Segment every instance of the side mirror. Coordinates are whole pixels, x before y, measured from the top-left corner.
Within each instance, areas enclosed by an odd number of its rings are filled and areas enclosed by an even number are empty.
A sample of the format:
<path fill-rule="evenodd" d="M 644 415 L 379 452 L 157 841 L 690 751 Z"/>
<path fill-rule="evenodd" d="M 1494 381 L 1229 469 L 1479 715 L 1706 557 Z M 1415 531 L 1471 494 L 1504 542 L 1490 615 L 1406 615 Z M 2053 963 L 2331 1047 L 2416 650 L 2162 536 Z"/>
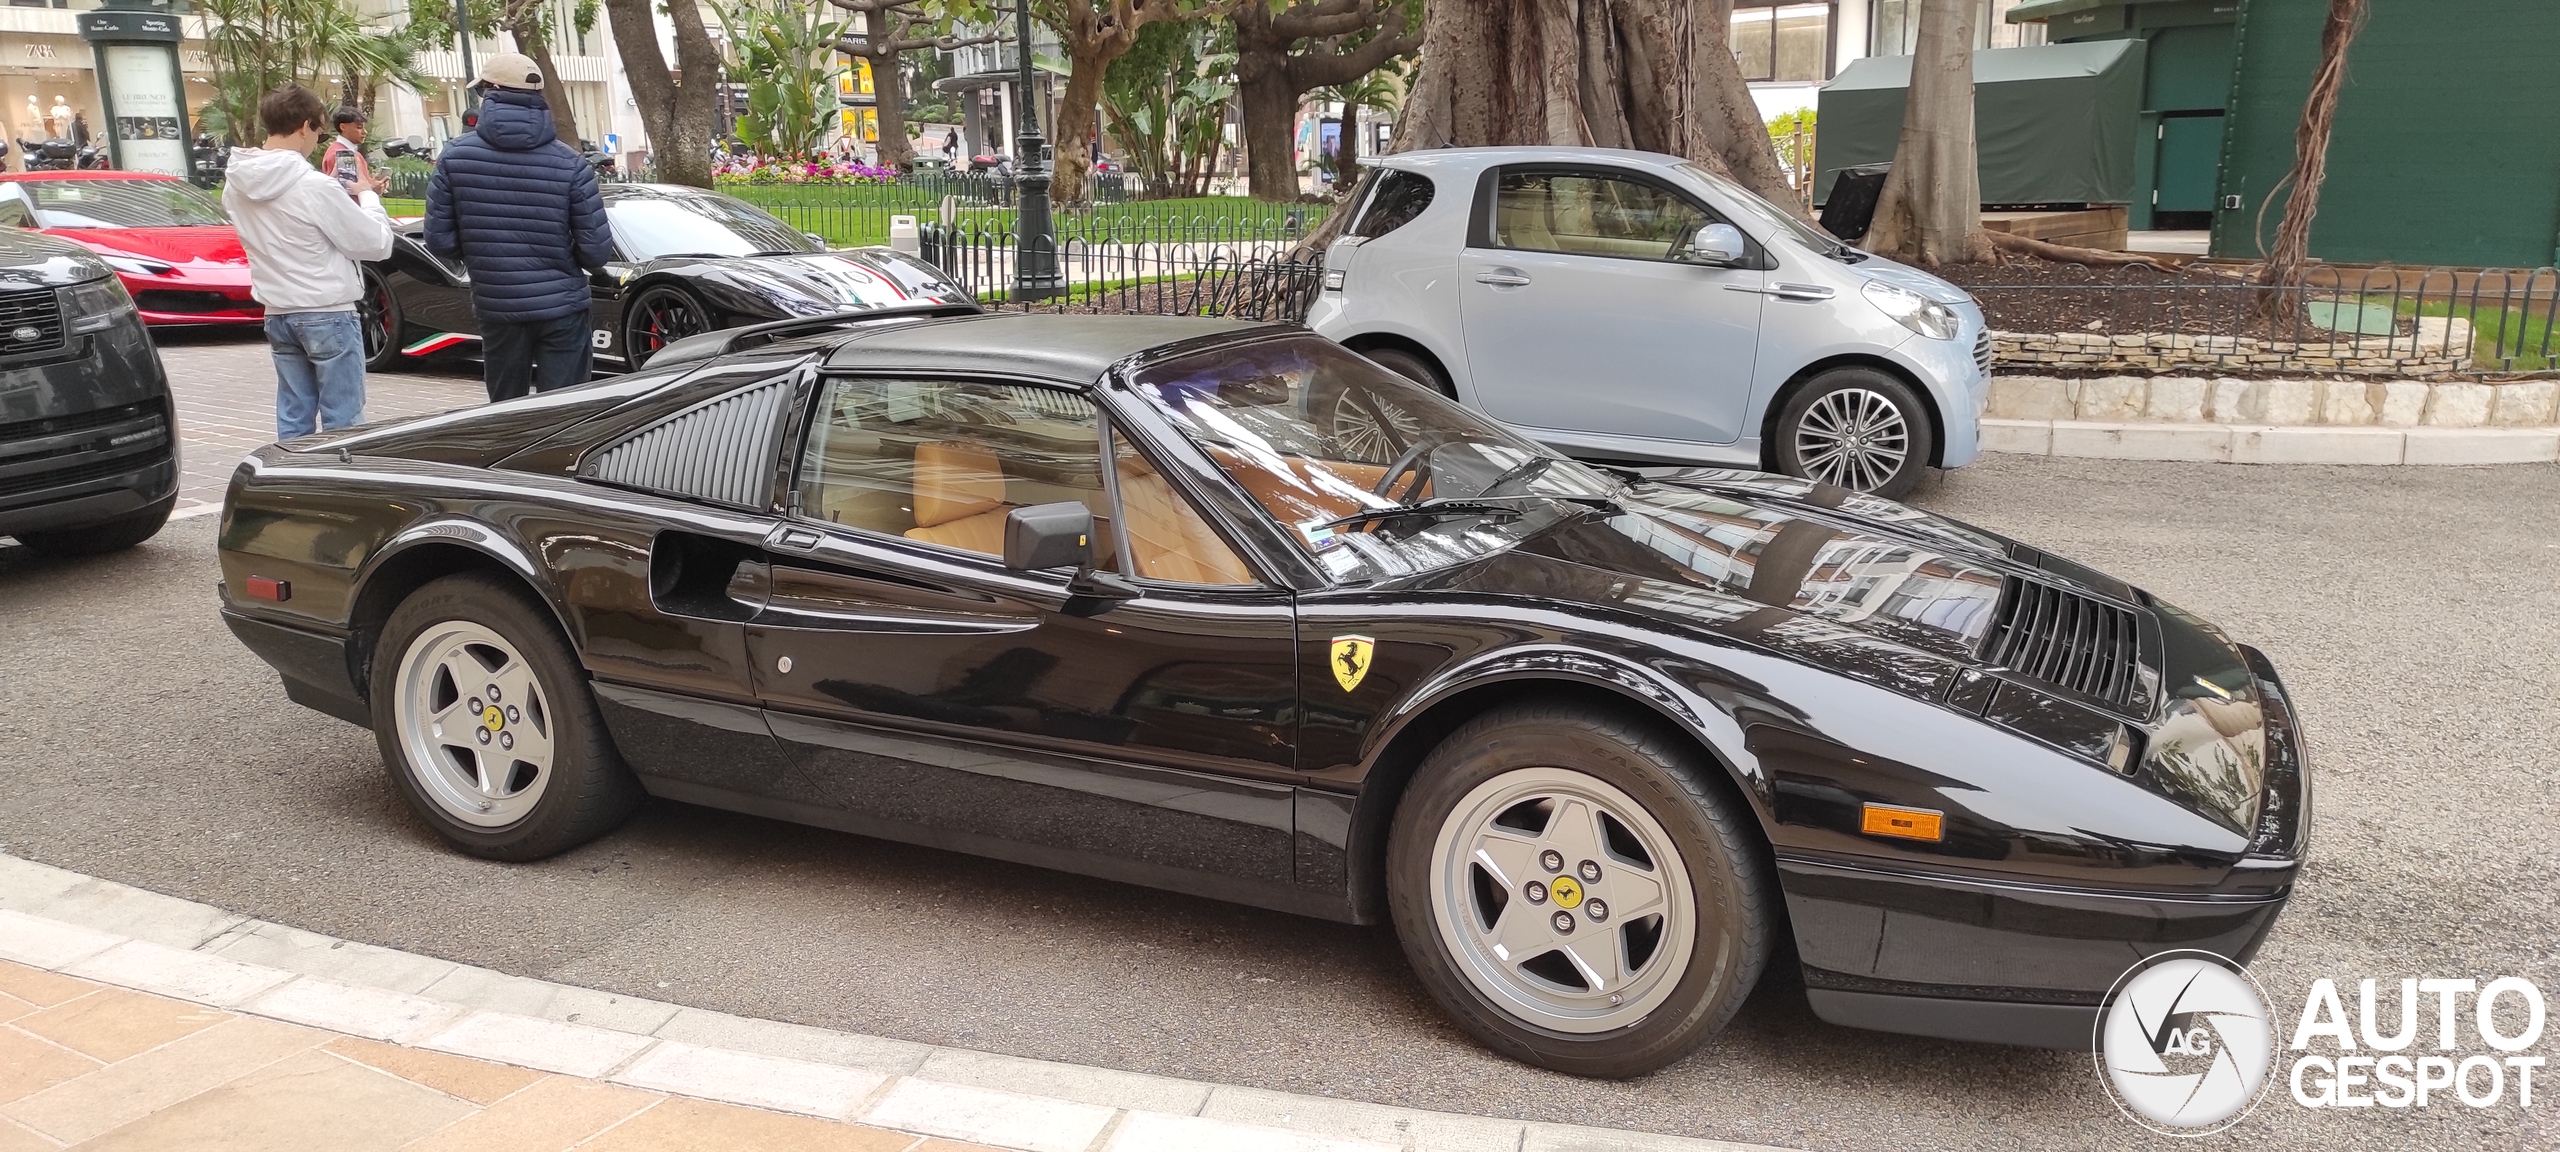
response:
<path fill-rule="evenodd" d="M 804 237 L 813 243 L 817 244 L 822 249 L 830 248 L 831 246 L 828 240 L 824 235 L 814 232 L 803 232 Z"/>
<path fill-rule="evenodd" d="M 1008 514 L 1004 525 L 1003 560 L 1008 569 L 1028 571 L 1072 566 L 1076 570 L 1068 588 L 1074 596 L 1107 601 L 1133 599 L 1143 594 L 1138 587 L 1117 574 L 1096 571 L 1093 562 L 1095 522 L 1089 507 L 1079 502 L 1067 501 L 1012 509 Z"/>
<path fill-rule="evenodd" d="M 1011 509 L 1005 521 L 1003 539 L 1003 559 L 1007 569 L 1036 570 L 1071 566 L 1081 571 L 1093 567 L 1092 537 L 1096 527 L 1090 509 L 1080 502 L 1068 501 Z"/>
<path fill-rule="evenodd" d="M 1728 266 L 1740 262 L 1747 253 L 1747 241 L 1739 229 L 1730 224 L 1718 222 L 1702 226 L 1695 235 L 1689 259 L 1693 262 Z"/>

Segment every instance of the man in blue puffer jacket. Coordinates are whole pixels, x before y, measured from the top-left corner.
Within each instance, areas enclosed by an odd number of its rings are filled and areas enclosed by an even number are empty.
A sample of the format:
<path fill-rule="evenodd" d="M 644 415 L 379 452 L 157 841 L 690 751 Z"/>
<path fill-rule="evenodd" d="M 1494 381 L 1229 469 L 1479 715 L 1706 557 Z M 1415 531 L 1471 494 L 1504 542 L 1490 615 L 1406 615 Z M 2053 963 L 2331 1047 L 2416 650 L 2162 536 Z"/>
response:
<path fill-rule="evenodd" d="M 592 369 L 590 273 L 601 274 L 612 253 L 609 232 L 594 169 L 567 144 L 558 140 L 542 89 L 543 77 L 528 56 L 500 52 L 478 69 L 483 101 L 476 130 L 452 140 L 438 157 L 429 186 L 425 224 L 426 247 L 440 255 L 460 255 L 470 276 L 474 307 L 482 329 L 485 386 L 492 401 L 523 397 L 529 388 L 546 391 L 584 383 Z"/>

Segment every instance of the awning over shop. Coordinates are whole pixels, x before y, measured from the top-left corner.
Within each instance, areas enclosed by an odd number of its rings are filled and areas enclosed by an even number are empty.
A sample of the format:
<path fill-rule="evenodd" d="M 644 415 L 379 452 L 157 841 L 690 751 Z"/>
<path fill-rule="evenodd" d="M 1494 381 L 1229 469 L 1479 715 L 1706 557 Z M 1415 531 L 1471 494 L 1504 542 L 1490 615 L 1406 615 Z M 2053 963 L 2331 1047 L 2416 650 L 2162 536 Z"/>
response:
<path fill-rule="evenodd" d="M 2143 79 L 2143 41 L 2127 39 L 1976 51 L 1974 58 L 1979 177 L 1984 204 L 2124 204 L 2132 195 Z M 1840 168 L 1893 160 L 1905 111 L 1912 56 L 1869 57 L 1852 63 L 1820 91 L 1816 201 L 1824 202 Z"/>

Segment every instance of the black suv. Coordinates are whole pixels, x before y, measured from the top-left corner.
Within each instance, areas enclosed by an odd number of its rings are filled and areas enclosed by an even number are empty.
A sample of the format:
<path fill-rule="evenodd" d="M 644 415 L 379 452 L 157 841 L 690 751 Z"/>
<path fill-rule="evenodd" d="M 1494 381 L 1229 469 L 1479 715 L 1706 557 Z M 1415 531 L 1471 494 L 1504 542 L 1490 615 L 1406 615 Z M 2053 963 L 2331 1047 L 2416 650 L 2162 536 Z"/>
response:
<path fill-rule="evenodd" d="M 157 533 L 170 514 L 178 486 L 174 411 L 162 365 L 126 291 L 104 262 L 80 246 L 34 234 L 0 228 L 0 533 L 40 552 L 69 555 L 127 549 Z"/>

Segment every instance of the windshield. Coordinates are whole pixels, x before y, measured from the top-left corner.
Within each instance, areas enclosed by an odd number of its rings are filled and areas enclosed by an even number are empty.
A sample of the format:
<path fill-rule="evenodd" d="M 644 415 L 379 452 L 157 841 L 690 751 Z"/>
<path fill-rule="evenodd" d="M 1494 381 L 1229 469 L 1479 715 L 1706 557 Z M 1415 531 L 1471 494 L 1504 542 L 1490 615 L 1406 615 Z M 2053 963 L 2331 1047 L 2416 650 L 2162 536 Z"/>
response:
<path fill-rule="evenodd" d="M 1724 193 L 1723 204 L 1733 210 L 1796 240 L 1817 253 L 1835 257 L 1857 251 L 1806 224 L 1793 215 L 1772 205 L 1735 182 L 1692 163 L 1685 162 L 1677 166 L 1683 173 Z"/>
<path fill-rule="evenodd" d="M 1159 407 L 1338 580 L 1364 582 L 1458 564 L 1508 547 L 1563 519 L 1590 511 L 1564 499 L 1605 500 L 1618 490 L 1612 479 L 1530 443 L 1326 340 L 1307 337 L 1218 350 L 1151 367 L 1137 376 L 1139 391 Z M 1362 512 L 1459 502 L 1458 510 L 1363 519 Z"/>
<path fill-rule="evenodd" d="M 721 194 L 695 194 L 661 197 L 623 197 L 608 201 L 608 217 L 617 245 L 628 258 L 640 261 L 675 255 L 735 256 L 823 251 L 823 246 L 757 207 Z"/>
<path fill-rule="evenodd" d="M 40 227 L 68 229 L 109 229 L 228 225 L 228 221 L 215 198 L 190 184 L 174 180 L 105 179 L 101 180 L 27 181 L 19 185 L 33 196 Z"/>

